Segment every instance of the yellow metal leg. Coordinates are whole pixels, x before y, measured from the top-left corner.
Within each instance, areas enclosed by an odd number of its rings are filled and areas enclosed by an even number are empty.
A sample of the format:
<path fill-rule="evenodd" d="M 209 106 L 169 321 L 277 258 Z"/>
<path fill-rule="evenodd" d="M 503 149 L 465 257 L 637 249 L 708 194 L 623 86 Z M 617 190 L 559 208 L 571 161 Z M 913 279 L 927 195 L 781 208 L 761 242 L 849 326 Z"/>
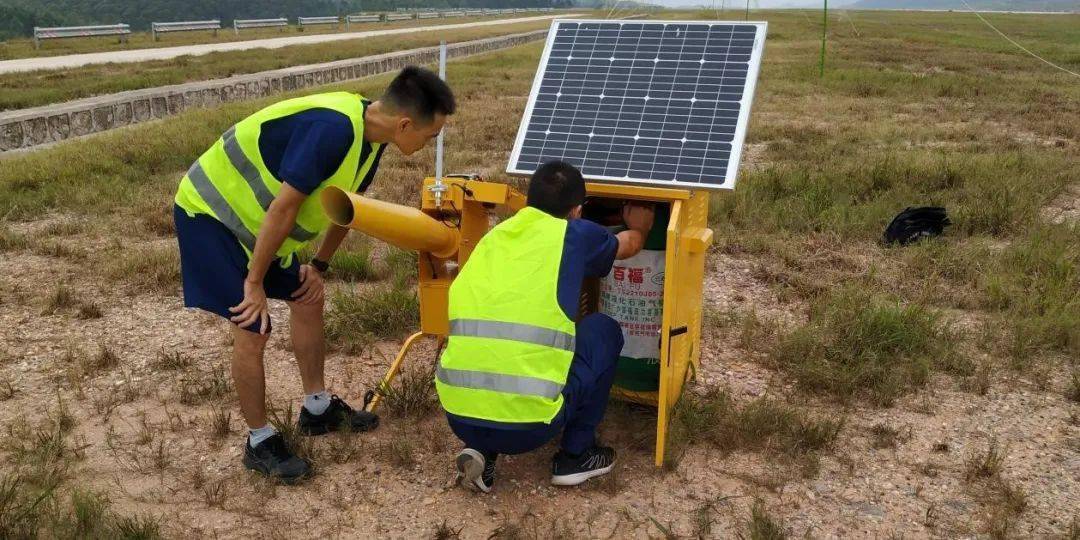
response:
<path fill-rule="evenodd" d="M 405 357 L 410 349 L 419 338 L 425 335 L 423 332 L 417 332 L 408 337 L 382 380 L 378 389 L 387 388 L 398 374 Z M 381 400 L 381 394 L 377 390 L 367 410 L 374 411 Z"/>

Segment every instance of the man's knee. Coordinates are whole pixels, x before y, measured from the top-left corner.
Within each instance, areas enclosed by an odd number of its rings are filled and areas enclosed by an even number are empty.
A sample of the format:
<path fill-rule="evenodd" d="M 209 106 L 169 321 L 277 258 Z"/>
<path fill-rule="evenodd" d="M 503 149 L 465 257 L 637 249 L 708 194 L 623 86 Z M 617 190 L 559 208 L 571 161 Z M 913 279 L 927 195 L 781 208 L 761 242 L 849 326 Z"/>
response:
<path fill-rule="evenodd" d="M 590 339 L 597 339 L 602 342 L 609 345 L 617 352 L 621 351 L 624 344 L 624 340 L 621 328 L 618 322 L 608 315 L 601 313 L 593 313 L 583 318 L 579 324 L 577 332 L 579 336 L 584 335 L 588 335 Z"/>
<path fill-rule="evenodd" d="M 236 351 L 242 354 L 257 354 L 262 352 L 270 336 L 270 333 L 262 334 L 241 328 L 232 324 L 233 332 L 233 346 Z"/>
<path fill-rule="evenodd" d="M 619 323 L 606 314 L 594 313 L 583 318 L 578 325 L 577 336 L 579 343 L 578 351 L 580 355 L 589 357 L 588 361 L 599 374 L 615 368 L 624 343 L 622 331 Z"/>
<path fill-rule="evenodd" d="M 303 304 L 292 301 L 287 302 L 291 313 L 302 318 L 322 317 L 325 307 L 325 299 L 313 304 Z"/>

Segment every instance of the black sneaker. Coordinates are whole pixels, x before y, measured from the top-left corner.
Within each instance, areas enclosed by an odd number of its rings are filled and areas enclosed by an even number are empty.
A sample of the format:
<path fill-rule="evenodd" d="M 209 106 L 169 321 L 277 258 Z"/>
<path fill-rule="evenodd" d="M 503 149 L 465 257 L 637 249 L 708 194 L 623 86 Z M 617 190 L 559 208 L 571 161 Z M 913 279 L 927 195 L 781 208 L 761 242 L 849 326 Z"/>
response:
<path fill-rule="evenodd" d="M 475 449 L 465 448 L 455 457 L 455 462 L 460 478 L 465 485 L 476 488 L 485 493 L 490 492 L 495 480 L 495 466 L 497 454 L 486 456 Z"/>
<path fill-rule="evenodd" d="M 356 411 L 336 395 L 332 395 L 327 409 L 320 415 L 311 414 L 306 408 L 301 407 L 298 422 L 298 430 L 305 435 L 321 435 L 329 432 L 348 429 L 354 432 L 360 432 L 372 430 L 379 425 L 379 417 L 373 413 L 364 410 Z"/>
<path fill-rule="evenodd" d="M 311 463 L 293 454 L 288 448 L 282 434 L 276 433 L 270 437 L 259 443 L 256 447 L 252 448 L 249 441 L 244 441 L 245 452 L 242 460 L 245 467 L 276 479 L 283 483 L 291 485 L 311 475 Z"/>
<path fill-rule="evenodd" d="M 576 486 L 591 478 L 603 475 L 609 472 L 613 469 L 616 454 L 613 448 L 595 445 L 580 456 L 574 457 L 561 450 L 553 457 L 552 470 L 552 484 L 562 486 Z"/>

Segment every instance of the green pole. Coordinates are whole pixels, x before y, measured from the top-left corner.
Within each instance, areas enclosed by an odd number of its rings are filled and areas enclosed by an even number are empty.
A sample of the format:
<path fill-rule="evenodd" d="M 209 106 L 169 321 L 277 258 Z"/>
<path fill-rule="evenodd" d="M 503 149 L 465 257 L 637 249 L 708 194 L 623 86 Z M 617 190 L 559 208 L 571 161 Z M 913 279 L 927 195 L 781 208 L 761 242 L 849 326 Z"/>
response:
<path fill-rule="evenodd" d="M 749 17 L 750 4 L 750 0 L 747 0 L 746 7 L 745 15 L 745 19 L 743 19 L 748 21 Z"/>
<path fill-rule="evenodd" d="M 824 73 L 826 50 L 827 22 L 827 0 L 824 0 L 823 19 L 822 45 L 821 49 L 820 68 L 819 76 L 823 78 Z"/>

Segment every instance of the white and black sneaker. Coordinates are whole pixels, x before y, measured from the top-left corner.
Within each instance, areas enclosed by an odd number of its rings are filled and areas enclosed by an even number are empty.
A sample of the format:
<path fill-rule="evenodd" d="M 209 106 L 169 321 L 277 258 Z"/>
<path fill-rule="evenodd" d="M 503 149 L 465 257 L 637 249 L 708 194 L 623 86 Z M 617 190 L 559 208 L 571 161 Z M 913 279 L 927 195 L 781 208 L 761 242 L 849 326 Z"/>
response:
<path fill-rule="evenodd" d="M 616 454 L 613 448 L 594 445 L 593 447 L 576 457 L 566 453 L 561 449 L 553 458 L 552 467 L 552 484 L 560 486 L 576 486 L 591 478 L 606 474 L 613 469 Z"/>
<path fill-rule="evenodd" d="M 477 450 L 470 448 L 465 448 L 455 457 L 455 464 L 459 473 L 459 478 L 464 485 L 478 489 L 485 493 L 490 492 L 495 480 L 495 463 L 498 455 L 486 456 Z"/>

